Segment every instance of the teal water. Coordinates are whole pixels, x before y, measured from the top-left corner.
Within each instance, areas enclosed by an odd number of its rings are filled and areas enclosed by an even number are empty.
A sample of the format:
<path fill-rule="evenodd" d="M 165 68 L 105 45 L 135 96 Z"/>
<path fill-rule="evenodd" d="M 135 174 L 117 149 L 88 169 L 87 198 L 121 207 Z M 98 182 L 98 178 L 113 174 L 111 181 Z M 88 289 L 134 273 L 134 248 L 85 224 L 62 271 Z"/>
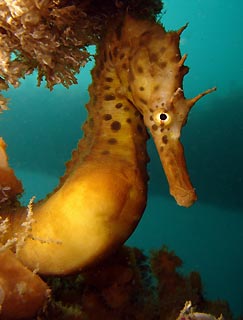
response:
<path fill-rule="evenodd" d="M 189 25 L 182 36 L 181 47 L 182 53 L 188 53 L 187 65 L 190 66 L 190 73 L 185 78 L 184 87 L 187 98 L 216 85 L 217 91 L 201 100 L 192 111 L 182 137 L 191 178 L 198 194 L 198 202 L 190 209 L 179 208 L 169 195 L 166 181 L 152 141 L 148 145 L 151 161 L 148 168 L 150 176 L 148 206 L 142 220 L 133 236 L 128 240 L 128 244 L 138 246 L 147 250 L 157 248 L 165 244 L 184 260 L 184 271 L 198 270 L 201 274 L 207 298 L 228 300 L 232 309 L 236 315 L 243 314 L 243 142 L 243 84 L 242 80 L 243 68 L 242 56 L 243 48 L 243 2 L 239 0 L 228 1 L 210 0 L 166 0 L 165 5 L 165 13 L 162 20 L 167 30 L 177 29 L 189 21 Z M 43 86 L 37 89 L 35 76 L 29 76 L 18 89 L 10 89 L 6 96 L 11 97 L 10 110 L 0 115 L 0 135 L 6 140 L 11 164 L 25 185 L 25 193 L 23 201 L 27 202 L 34 195 L 41 198 L 51 191 L 58 182 L 58 177 L 64 173 L 64 164 L 81 135 L 80 127 L 86 116 L 84 106 L 88 99 L 87 87 L 90 82 L 89 70 L 92 66 L 91 62 L 79 76 L 79 84 L 73 86 L 68 90 L 58 85 L 51 93 Z"/>

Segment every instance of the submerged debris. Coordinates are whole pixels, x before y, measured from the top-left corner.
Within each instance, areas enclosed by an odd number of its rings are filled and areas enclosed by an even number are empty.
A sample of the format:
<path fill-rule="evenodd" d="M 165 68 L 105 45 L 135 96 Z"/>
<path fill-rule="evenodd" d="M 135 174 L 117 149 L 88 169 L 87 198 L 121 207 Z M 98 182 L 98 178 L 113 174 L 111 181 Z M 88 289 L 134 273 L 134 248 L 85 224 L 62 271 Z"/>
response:
<path fill-rule="evenodd" d="M 192 305 L 191 301 L 187 301 L 185 304 L 184 308 L 182 309 L 178 318 L 176 319 L 179 320 L 224 320 L 223 315 L 222 317 L 222 313 L 219 318 L 217 318 L 209 314 L 196 312 L 192 306 Z"/>

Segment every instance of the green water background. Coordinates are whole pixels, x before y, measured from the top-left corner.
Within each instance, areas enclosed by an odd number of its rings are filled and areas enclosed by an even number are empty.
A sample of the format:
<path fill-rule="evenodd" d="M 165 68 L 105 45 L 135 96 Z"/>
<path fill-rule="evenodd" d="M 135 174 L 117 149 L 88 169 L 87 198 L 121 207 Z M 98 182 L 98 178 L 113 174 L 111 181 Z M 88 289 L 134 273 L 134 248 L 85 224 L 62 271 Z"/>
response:
<path fill-rule="evenodd" d="M 202 99 L 192 111 L 182 137 L 191 178 L 196 188 L 199 200 L 192 208 L 186 209 L 177 206 L 168 193 L 168 187 L 155 149 L 151 140 L 148 144 L 151 161 L 148 168 L 150 176 L 148 205 L 144 216 L 135 233 L 128 241 L 128 245 L 134 245 L 148 250 L 161 247 L 164 243 L 184 260 L 183 272 L 194 270 L 200 271 L 203 280 L 205 293 L 208 298 L 228 300 L 232 309 L 236 315 L 243 314 L 243 148 L 243 64 L 242 60 L 243 44 L 243 1 L 237 0 L 230 1 L 210 0 L 166 0 L 163 21 L 167 30 L 177 29 L 189 21 L 189 25 L 181 37 L 181 51 L 189 54 L 186 64 L 190 67 L 190 73 L 185 78 L 184 87 L 186 96 L 191 97 L 208 88 L 216 86 L 218 91 Z M 25 185 L 25 193 L 23 201 L 27 202 L 34 194 L 40 199 L 53 189 L 65 169 L 64 164 L 69 158 L 81 135 L 80 127 L 86 116 L 84 106 L 88 99 L 87 87 L 91 80 L 89 72 L 92 62 L 79 75 L 79 84 L 73 86 L 68 90 L 58 85 L 51 93 L 43 86 L 37 89 L 35 76 L 29 76 L 18 89 L 10 89 L 6 96 L 11 98 L 10 106 L 11 110 L 3 113 L 0 117 L 0 133 L 9 145 L 8 150 L 11 164 Z"/>

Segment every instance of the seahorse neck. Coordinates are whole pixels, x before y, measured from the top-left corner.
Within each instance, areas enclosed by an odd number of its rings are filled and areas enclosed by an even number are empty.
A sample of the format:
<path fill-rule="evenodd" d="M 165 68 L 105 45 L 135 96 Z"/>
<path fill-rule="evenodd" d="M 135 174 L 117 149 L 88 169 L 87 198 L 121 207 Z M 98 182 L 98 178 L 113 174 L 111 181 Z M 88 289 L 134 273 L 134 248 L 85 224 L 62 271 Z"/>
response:
<path fill-rule="evenodd" d="M 102 45 L 98 48 L 95 67 L 92 72 L 92 83 L 89 88 L 90 100 L 86 107 L 88 111 L 88 118 L 83 127 L 84 137 L 79 143 L 78 149 L 75 151 L 71 160 L 67 165 L 67 176 L 70 167 L 71 172 L 76 164 L 79 165 L 80 161 L 91 160 L 102 162 L 116 162 L 127 166 L 128 165 L 139 169 L 146 181 L 147 180 L 146 165 L 148 158 L 146 150 L 146 142 L 148 135 L 141 115 L 127 97 L 127 92 L 123 91 L 124 85 L 119 77 L 117 73 L 115 57 L 110 54 L 110 41 L 104 41 Z M 117 42 L 115 47 L 119 48 L 119 42 Z"/>

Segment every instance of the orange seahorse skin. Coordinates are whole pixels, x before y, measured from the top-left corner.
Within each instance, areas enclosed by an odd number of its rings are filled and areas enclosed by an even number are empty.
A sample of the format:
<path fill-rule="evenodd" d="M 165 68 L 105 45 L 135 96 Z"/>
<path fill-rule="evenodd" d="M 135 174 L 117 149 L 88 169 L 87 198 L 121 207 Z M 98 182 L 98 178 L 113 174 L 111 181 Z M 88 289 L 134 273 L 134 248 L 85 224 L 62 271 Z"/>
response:
<path fill-rule="evenodd" d="M 41 274 L 64 274 L 84 268 L 109 254 L 125 241 L 137 226 L 146 205 L 147 181 L 146 163 L 148 158 L 146 152 L 147 131 L 145 125 L 149 128 L 154 139 L 170 186 L 171 193 L 180 205 L 189 206 L 195 201 L 196 197 L 187 172 L 182 147 L 179 141 L 181 128 L 185 124 L 188 112 L 196 101 L 211 90 L 205 92 L 193 99 L 185 100 L 182 89 L 182 79 L 187 70 L 183 65 L 186 56 L 181 57 L 179 49 L 179 39 L 182 29 L 176 32 L 166 32 L 162 26 L 154 22 L 135 19 L 127 15 L 124 19 L 118 19 L 100 45 L 96 60 L 96 66 L 92 72 L 93 83 L 89 89 L 91 99 L 87 107 L 89 114 L 84 127 L 84 135 L 67 166 L 67 170 L 58 187 L 48 198 L 38 203 L 33 207 L 34 221 L 30 235 L 18 252 L 18 256 L 22 263 L 32 270 L 37 268 Z M 0 212 L 3 218 L 8 216 L 11 226 L 5 236 L 5 241 L 13 237 L 21 237 L 22 224 L 26 218 L 26 208 L 10 206 L 7 200 Z"/>

